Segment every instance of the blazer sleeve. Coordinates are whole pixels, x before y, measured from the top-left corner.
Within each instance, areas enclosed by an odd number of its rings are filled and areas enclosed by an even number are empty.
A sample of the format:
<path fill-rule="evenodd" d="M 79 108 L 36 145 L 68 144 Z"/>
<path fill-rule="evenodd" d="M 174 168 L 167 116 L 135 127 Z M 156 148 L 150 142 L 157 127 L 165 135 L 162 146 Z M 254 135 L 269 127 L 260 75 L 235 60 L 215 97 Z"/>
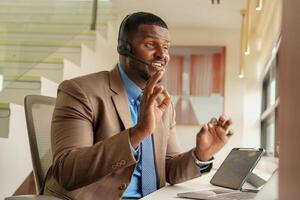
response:
<path fill-rule="evenodd" d="M 67 190 L 71 190 L 88 185 L 112 173 L 121 168 L 125 168 L 136 164 L 137 162 L 132 154 L 129 142 L 129 131 L 125 130 L 109 138 L 94 144 L 93 119 L 93 110 L 88 98 L 84 92 L 76 82 L 72 80 L 65 81 L 59 86 L 57 100 L 53 115 L 51 130 L 51 137 L 53 157 L 53 164 L 52 168 L 55 179 Z"/>
<path fill-rule="evenodd" d="M 201 176 L 202 174 L 196 164 L 192 156 L 192 153 L 193 149 L 183 153 L 180 153 L 180 148 L 177 142 L 176 132 L 175 128 L 176 124 L 175 119 L 175 108 L 174 110 L 172 103 L 171 110 L 172 116 L 170 122 L 169 131 L 169 135 L 167 147 L 166 160 L 166 181 L 171 184 L 175 184 L 179 183 Z M 212 163 L 205 171 L 203 172 L 209 172 L 212 167 Z"/>

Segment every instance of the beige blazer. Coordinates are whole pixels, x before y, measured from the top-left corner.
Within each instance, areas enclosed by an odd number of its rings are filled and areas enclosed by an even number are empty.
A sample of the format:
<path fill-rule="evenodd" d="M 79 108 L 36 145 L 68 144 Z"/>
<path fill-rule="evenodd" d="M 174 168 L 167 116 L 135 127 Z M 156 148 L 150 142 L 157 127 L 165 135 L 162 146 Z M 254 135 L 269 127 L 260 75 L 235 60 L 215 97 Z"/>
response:
<path fill-rule="evenodd" d="M 117 66 L 111 71 L 100 72 L 65 81 L 61 83 L 58 89 L 58 95 L 52 121 L 52 128 L 51 132 L 52 142 L 53 164 L 49 170 L 46 180 L 44 190 L 44 194 L 48 194 L 65 199 L 83 200 L 120 199 L 127 187 L 137 163 L 137 161 L 131 152 L 129 140 L 129 129 L 132 125 L 127 95 Z M 175 126 L 175 115 L 173 107 L 169 106 L 163 116 L 162 120 L 158 122 L 153 136 L 156 168 L 158 176 L 158 186 L 163 187 L 167 181 L 171 184 L 176 184 L 201 175 L 194 162 L 190 151 L 180 154 L 179 148 L 176 141 Z"/>

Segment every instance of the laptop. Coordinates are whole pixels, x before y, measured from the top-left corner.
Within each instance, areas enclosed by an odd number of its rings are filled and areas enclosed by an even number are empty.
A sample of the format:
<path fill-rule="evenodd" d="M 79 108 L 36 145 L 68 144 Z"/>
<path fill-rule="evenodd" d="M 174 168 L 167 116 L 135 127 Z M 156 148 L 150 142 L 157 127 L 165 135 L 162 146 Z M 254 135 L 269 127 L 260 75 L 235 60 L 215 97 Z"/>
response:
<path fill-rule="evenodd" d="M 236 195 L 240 196 L 242 192 L 246 199 L 253 199 L 256 194 L 257 190 L 243 190 L 242 188 L 248 176 L 256 165 L 265 151 L 261 147 L 260 149 L 244 148 L 233 148 L 224 161 L 211 180 L 210 183 L 217 186 L 223 187 L 229 189 L 218 189 L 193 192 L 180 193 L 176 196 L 185 198 L 196 199 L 210 200 L 212 199 L 216 200 L 221 199 L 230 199 L 230 197 L 224 197 L 230 195 L 233 197 L 231 199 L 242 199 L 242 197 L 236 198 Z"/>
<path fill-rule="evenodd" d="M 252 192 L 248 192 L 236 191 L 228 193 L 223 193 L 216 190 L 194 192 L 193 195 L 190 191 L 189 195 L 177 195 L 180 197 L 192 199 L 209 200 L 278 200 L 278 170 L 276 170 L 271 177 L 262 188 L 258 193 Z"/>

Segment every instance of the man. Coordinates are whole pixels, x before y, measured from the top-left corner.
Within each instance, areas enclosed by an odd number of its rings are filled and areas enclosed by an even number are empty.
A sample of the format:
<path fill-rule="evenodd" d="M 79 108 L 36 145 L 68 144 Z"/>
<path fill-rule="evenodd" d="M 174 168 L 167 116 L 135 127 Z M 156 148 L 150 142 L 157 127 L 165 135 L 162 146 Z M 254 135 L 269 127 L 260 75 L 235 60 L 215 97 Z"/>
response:
<path fill-rule="evenodd" d="M 228 131 L 231 121 L 221 117 L 212 123 L 205 124 L 196 136 L 196 148 L 181 154 L 176 141 L 174 109 L 171 104 L 171 97 L 163 87 L 158 85 L 164 74 L 169 60 L 170 37 L 167 25 L 162 19 L 150 13 L 139 12 L 127 16 L 123 21 L 120 27 L 118 43 L 119 63 L 111 72 L 101 72 L 65 81 L 59 86 L 57 101 L 53 116 L 52 127 L 52 142 L 53 164 L 48 173 L 43 193 L 53 195 L 65 199 L 87 200 L 106 199 L 137 199 L 150 193 L 165 185 L 165 183 L 176 184 L 197 177 L 211 169 L 213 155 L 223 147 L 231 135 Z M 171 65 L 167 70 L 172 70 Z"/>

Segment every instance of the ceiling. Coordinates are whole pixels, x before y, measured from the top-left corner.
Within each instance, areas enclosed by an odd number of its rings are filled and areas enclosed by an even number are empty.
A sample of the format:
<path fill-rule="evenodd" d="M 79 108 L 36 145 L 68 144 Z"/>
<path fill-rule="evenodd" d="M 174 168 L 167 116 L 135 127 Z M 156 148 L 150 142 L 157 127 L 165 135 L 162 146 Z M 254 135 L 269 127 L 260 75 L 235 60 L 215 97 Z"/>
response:
<path fill-rule="evenodd" d="M 220 0 L 220 4 L 215 4 L 213 5 L 211 0 L 111 0 L 117 11 L 122 16 L 138 11 L 146 11 L 151 12 L 163 18 L 167 23 L 169 27 L 188 28 L 212 27 L 215 28 L 239 28 L 241 23 L 240 9 L 245 9 L 245 0 Z"/>

